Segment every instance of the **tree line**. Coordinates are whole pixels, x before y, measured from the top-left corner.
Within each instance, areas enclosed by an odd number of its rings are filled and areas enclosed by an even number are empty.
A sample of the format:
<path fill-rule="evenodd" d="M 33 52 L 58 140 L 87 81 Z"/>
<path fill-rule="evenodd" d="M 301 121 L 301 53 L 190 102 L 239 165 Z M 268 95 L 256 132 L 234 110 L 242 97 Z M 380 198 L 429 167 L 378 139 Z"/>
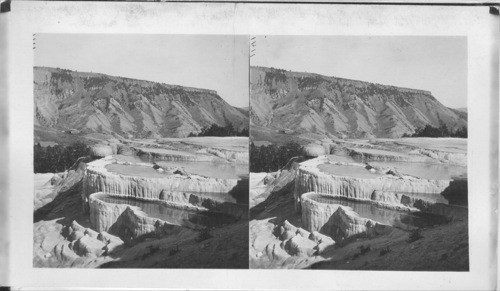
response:
<path fill-rule="evenodd" d="M 34 146 L 34 173 L 53 173 L 66 171 L 81 157 L 86 157 L 90 156 L 90 147 L 81 142 L 76 142 L 68 146 L 59 145 L 43 147 L 38 142 Z"/>
<path fill-rule="evenodd" d="M 414 134 L 408 134 L 404 133 L 402 137 L 452 137 L 467 138 L 468 135 L 467 130 L 467 126 L 460 128 L 455 131 L 449 129 L 444 125 L 439 126 L 441 127 L 434 127 L 430 125 L 426 125 L 424 128 L 418 129 L 417 130 Z"/>
<path fill-rule="evenodd" d="M 250 146 L 250 172 L 273 172 L 278 170 L 284 167 L 288 163 L 291 158 L 303 155 L 302 154 L 302 146 L 296 143 L 292 142 L 279 146 L 273 144 L 265 146 L 257 146 L 252 142 Z"/>
<path fill-rule="evenodd" d="M 226 126 L 219 126 L 216 124 L 211 124 L 213 125 L 202 128 L 201 133 L 191 133 L 187 136 L 191 137 L 212 136 L 224 137 L 222 136 L 243 136 L 247 137 L 249 136 L 249 132 L 248 128 L 244 128 L 241 130 L 236 129 L 232 124 L 230 124 Z"/>

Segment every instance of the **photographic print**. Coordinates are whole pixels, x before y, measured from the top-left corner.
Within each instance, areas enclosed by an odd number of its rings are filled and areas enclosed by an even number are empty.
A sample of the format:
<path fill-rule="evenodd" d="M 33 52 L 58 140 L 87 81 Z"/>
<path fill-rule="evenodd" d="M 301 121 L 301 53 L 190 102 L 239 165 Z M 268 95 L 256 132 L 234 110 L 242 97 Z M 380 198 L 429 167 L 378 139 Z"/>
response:
<path fill-rule="evenodd" d="M 251 37 L 252 50 L 250 76 L 250 268 L 293 268 L 350 270 L 469 271 L 467 160 L 467 37 L 387 36 L 268 36 Z"/>
<path fill-rule="evenodd" d="M 248 194 L 249 184 L 248 37 L 229 35 L 82 34 L 34 34 L 34 95 L 34 170 L 35 176 L 33 243 L 33 267 L 138 268 L 248 268 Z"/>

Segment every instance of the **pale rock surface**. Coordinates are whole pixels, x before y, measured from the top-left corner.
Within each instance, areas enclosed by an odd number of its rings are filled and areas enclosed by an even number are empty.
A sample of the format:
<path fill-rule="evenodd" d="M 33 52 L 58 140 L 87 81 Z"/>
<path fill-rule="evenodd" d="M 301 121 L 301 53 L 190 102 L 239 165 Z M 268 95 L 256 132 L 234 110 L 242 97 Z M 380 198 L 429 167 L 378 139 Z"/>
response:
<path fill-rule="evenodd" d="M 75 252 L 76 253 L 81 256 L 101 256 L 104 252 L 104 248 L 105 244 L 95 238 L 93 238 L 87 235 L 84 235 L 84 236 L 78 239 L 72 243 L 72 248 Z"/>
<path fill-rule="evenodd" d="M 300 198 L 303 193 L 313 192 L 340 197 L 344 197 L 356 200 L 369 200 L 383 192 L 418 193 L 434 193 L 438 195 L 450 185 L 451 180 L 433 180 L 421 179 L 408 176 L 402 178 L 397 176 L 389 175 L 381 175 L 371 178 L 367 178 L 352 176 L 342 176 L 330 174 L 323 172 L 318 169 L 318 165 L 324 164 L 329 162 L 328 157 L 323 156 L 318 158 L 306 161 L 300 164 L 295 181 L 295 190 L 294 194 L 297 211 L 300 209 Z M 386 200 L 388 206 L 401 207 L 406 207 L 402 204 L 391 205 L 390 203 L 397 202 L 397 197 Z M 373 195 L 374 191 L 380 191 L 379 194 Z"/>
<path fill-rule="evenodd" d="M 300 235 L 297 235 L 292 238 L 285 241 L 285 248 L 289 254 L 299 256 L 312 256 L 315 252 L 315 250 L 316 244 L 312 241 Z"/>
<path fill-rule="evenodd" d="M 224 179 L 204 177 L 195 175 L 186 176 L 180 175 L 165 175 L 161 178 L 151 177 L 152 178 L 145 177 L 131 176 L 118 174 L 111 172 L 106 169 L 106 165 L 115 162 L 113 158 L 108 156 L 106 158 L 94 161 L 88 164 L 84 175 L 82 196 L 84 211 L 88 212 L 88 197 L 93 193 L 102 192 L 119 196 L 148 200 L 159 200 L 160 193 L 164 190 L 172 192 L 190 192 L 227 193 L 237 185 L 238 179 Z"/>

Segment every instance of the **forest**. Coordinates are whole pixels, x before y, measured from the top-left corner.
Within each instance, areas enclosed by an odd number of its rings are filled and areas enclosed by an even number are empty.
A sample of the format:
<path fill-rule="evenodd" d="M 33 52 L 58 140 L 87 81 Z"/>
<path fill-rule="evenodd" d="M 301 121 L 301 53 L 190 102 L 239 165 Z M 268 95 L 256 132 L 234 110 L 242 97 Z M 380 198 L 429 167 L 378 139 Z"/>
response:
<path fill-rule="evenodd" d="M 62 172 L 67 170 L 74 165 L 77 160 L 81 157 L 90 157 L 90 147 L 81 142 L 76 142 L 68 146 L 59 145 L 43 147 L 38 142 L 34 146 L 34 173 L 53 173 Z"/>
<path fill-rule="evenodd" d="M 467 127 L 465 126 L 455 131 L 452 131 L 448 129 L 445 125 L 440 126 L 439 128 L 433 127 L 427 124 L 424 128 L 418 129 L 415 133 L 410 135 L 409 134 L 405 134 L 401 137 L 450 137 L 467 138 L 468 134 L 467 131 Z"/>
<path fill-rule="evenodd" d="M 224 127 L 220 126 L 216 124 L 212 124 L 211 126 L 204 127 L 201 131 L 200 133 L 191 133 L 190 132 L 189 137 L 213 136 L 223 137 L 224 136 L 243 136 L 247 137 L 249 136 L 249 132 L 248 128 L 244 128 L 241 130 L 234 128 L 232 124 L 230 124 Z"/>
<path fill-rule="evenodd" d="M 258 147 L 252 142 L 250 146 L 250 172 L 273 172 L 278 170 L 285 166 L 291 158 L 303 155 L 302 154 L 302 146 L 296 143 L 292 142 L 279 146 L 273 144 L 265 146 Z"/>

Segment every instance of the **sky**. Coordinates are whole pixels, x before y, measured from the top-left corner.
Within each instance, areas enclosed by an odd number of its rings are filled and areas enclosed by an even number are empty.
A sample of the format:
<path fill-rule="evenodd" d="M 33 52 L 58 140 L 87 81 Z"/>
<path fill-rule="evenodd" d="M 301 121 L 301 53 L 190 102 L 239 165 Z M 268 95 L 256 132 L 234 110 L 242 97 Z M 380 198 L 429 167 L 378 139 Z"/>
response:
<path fill-rule="evenodd" d="M 248 36 L 199 35 L 102 34 L 36 34 L 34 62 L 35 66 L 56 67 L 84 72 L 91 72 L 178 85 L 216 90 L 220 96 L 230 104 L 239 107 L 245 107 L 249 106 L 248 85 L 249 64 L 248 53 Z"/>
<path fill-rule="evenodd" d="M 457 108 L 467 107 L 467 38 L 458 36 L 309 36 L 256 36 L 255 56 L 251 56 L 251 65 L 277 68 L 301 72 L 306 72 L 389 85 L 419 89 L 430 91 L 436 99 L 448 107 Z"/>

